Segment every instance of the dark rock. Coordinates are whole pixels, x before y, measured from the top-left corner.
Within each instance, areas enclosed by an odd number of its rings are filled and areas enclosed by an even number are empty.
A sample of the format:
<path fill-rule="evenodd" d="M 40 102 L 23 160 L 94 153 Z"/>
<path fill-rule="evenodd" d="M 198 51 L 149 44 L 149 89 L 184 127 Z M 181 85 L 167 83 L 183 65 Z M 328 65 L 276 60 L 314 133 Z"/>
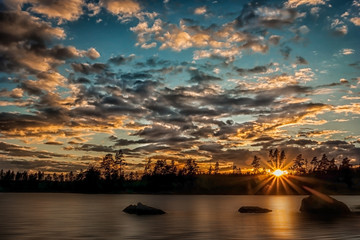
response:
<path fill-rule="evenodd" d="M 269 209 L 263 208 L 256 206 L 242 206 L 238 211 L 241 213 L 266 213 L 271 212 L 273 211 Z"/>
<path fill-rule="evenodd" d="M 300 211 L 300 212 L 305 213 L 311 214 L 328 215 L 347 215 L 351 214 L 351 212 L 347 205 L 342 202 L 335 199 L 326 195 L 325 196 L 317 195 L 310 195 L 310 196 L 303 199 L 301 204 Z"/>
<path fill-rule="evenodd" d="M 123 212 L 130 214 L 145 215 L 158 215 L 165 214 L 165 212 L 163 210 L 151 207 L 143 204 L 139 202 L 137 205 L 130 205 L 123 210 Z"/>

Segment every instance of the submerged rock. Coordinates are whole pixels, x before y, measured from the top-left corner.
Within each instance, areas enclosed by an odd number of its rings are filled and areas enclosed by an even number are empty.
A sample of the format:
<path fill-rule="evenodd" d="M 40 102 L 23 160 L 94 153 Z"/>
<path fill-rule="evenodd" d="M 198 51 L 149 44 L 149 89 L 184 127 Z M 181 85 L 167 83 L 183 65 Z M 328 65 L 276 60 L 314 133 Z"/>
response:
<path fill-rule="evenodd" d="M 123 210 L 123 212 L 130 214 L 145 215 L 158 215 L 165 214 L 165 212 L 163 210 L 148 206 L 143 204 L 139 202 L 137 205 L 130 205 Z"/>
<path fill-rule="evenodd" d="M 318 195 L 310 195 L 310 196 L 303 199 L 301 204 L 300 211 L 300 212 L 305 213 L 311 214 L 328 215 L 347 215 L 351 214 L 351 212 L 348 206 L 342 202 L 335 199 L 326 195 L 325 196 L 327 197 L 323 197 Z"/>
<path fill-rule="evenodd" d="M 242 206 L 238 211 L 241 213 L 266 213 L 271 212 L 273 211 L 269 209 L 263 208 L 256 206 Z"/>

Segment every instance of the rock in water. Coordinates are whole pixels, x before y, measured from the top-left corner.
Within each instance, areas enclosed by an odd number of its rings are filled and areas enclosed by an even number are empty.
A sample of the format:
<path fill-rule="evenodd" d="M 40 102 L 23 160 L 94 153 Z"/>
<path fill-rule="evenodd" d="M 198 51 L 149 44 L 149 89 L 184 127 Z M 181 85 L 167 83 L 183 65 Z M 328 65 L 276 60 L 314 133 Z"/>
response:
<path fill-rule="evenodd" d="M 143 204 L 139 202 L 137 205 L 130 205 L 123 210 L 123 212 L 125 212 L 129 214 L 146 215 L 158 215 L 165 214 L 165 212 L 163 210 L 148 206 Z"/>
<path fill-rule="evenodd" d="M 335 199 L 331 197 L 327 196 L 323 198 L 321 196 L 315 195 L 310 195 L 310 196 L 303 199 L 301 204 L 300 211 L 300 212 L 305 213 L 313 214 L 326 215 L 347 215 L 351 214 L 351 212 L 347 205 L 342 202 Z"/>
<path fill-rule="evenodd" d="M 266 213 L 271 212 L 273 211 L 269 209 L 263 208 L 256 206 L 242 206 L 238 211 L 241 213 Z"/>

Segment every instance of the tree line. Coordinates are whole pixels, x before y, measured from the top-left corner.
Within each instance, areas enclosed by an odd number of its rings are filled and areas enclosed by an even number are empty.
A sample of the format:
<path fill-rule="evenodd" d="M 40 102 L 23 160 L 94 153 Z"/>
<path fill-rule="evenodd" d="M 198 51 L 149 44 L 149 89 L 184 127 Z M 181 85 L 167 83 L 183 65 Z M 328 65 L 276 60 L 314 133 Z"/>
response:
<path fill-rule="evenodd" d="M 221 172 L 219 161 L 209 166 L 208 170 L 201 170 L 196 160 L 192 159 L 186 159 L 182 165 L 178 164 L 173 160 L 160 159 L 156 160 L 149 158 L 144 165 L 142 173 L 126 170 L 127 162 L 121 150 L 114 154 L 106 154 L 99 163 L 89 165 L 87 169 L 78 172 L 60 173 L 29 172 L 27 171 L 19 172 L 0 170 L 0 191 L 73 192 L 106 193 L 178 193 L 225 194 L 251 194 L 251 187 L 257 184 L 256 175 L 266 173 L 263 161 L 255 155 L 252 164 L 253 172 L 242 173 L 240 168 L 233 165 L 231 171 L 225 174 Z M 333 183 L 346 184 L 350 189 L 359 182 L 359 169 L 352 168 L 349 158 L 344 158 L 340 165 L 336 165 L 334 159 L 329 160 L 325 153 L 320 159 L 315 157 L 310 161 L 304 159 L 300 153 L 293 161 L 289 168 L 293 174 L 303 175 L 322 179 Z M 278 169 L 288 165 L 285 151 L 269 150 L 268 158 L 266 164 Z"/>
<path fill-rule="evenodd" d="M 314 156 L 311 161 L 307 161 L 309 160 L 304 158 L 302 154 L 298 154 L 295 159 L 292 160 L 292 165 L 287 168 L 295 174 L 305 174 L 310 173 L 325 174 L 333 171 L 350 169 L 352 166 L 348 157 L 343 158 L 340 164 L 338 166 L 335 162 L 335 158 L 329 159 L 327 155 L 323 154 L 321 158 Z M 268 153 L 268 158 L 267 162 L 272 168 L 276 169 L 285 167 L 286 158 L 286 154 L 284 150 L 281 151 L 277 149 L 270 149 Z M 262 173 L 261 169 L 265 170 L 266 166 L 264 167 L 261 166 L 261 158 L 255 155 L 251 164 L 253 168 L 254 173 Z"/>

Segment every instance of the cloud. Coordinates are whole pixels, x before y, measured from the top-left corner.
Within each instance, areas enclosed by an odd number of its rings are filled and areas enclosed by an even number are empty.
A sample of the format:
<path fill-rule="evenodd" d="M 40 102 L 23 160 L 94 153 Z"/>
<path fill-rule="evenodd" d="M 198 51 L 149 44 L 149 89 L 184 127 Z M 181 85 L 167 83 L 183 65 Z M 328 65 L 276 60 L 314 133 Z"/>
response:
<path fill-rule="evenodd" d="M 57 18 L 61 20 L 76 21 L 83 13 L 84 0 L 69 0 L 65 1 L 51 0 L 31 0 L 32 6 L 30 10 L 37 13 L 46 15 L 49 18 Z"/>
<path fill-rule="evenodd" d="M 305 139 L 293 139 L 283 143 L 283 145 L 296 145 L 304 147 L 304 146 L 311 145 L 315 146 L 319 144 L 319 142 L 313 140 Z"/>
<path fill-rule="evenodd" d="M 139 23 L 137 26 L 133 27 L 132 27 L 129 29 L 137 34 L 137 45 L 142 45 L 152 40 L 153 36 L 155 39 L 164 33 L 162 33 L 163 29 L 163 23 L 161 19 L 156 19 L 151 27 L 149 27 L 147 22 L 144 21 Z"/>
<path fill-rule="evenodd" d="M 222 79 L 218 77 L 210 75 L 196 69 L 194 70 L 190 70 L 191 77 L 189 81 L 193 83 L 208 83 L 212 81 L 221 81 Z"/>
<path fill-rule="evenodd" d="M 194 14 L 201 15 L 205 14 L 207 11 L 206 6 L 201 6 L 203 7 L 199 7 L 194 10 Z"/>
<path fill-rule="evenodd" d="M 101 10 L 101 7 L 98 5 L 94 3 L 88 3 L 86 6 L 91 13 L 87 14 L 90 16 L 94 16 L 98 14 Z"/>
<path fill-rule="evenodd" d="M 47 141 L 49 142 L 45 142 L 45 144 L 50 145 L 63 145 L 63 143 L 58 141 Z"/>
<path fill-rule="evenodd" d="M 298 30 L 301 34 L 305 34 L 304 35 L 309 33 L 310 31 L 310 30 L 306 25 L 302 25 L 302 26 L 298 28 Z"/>
<path fill-rule="evenodd" d="M 95 152 L 103 152 L 108 153 L 116 151 L 112 148 L 112 147 L 100 145 L 92 144 L 83 144 L 79 146 L 75 146 L 74 149 L 75 150 L 85 151 L 90 152 L 88 151 Z"/>
<path fill-rule="evenodd" d="M 122 14 L 133 14 L 138 13 L 141 9 L 140 5 L 138 2 L 131 0 L 101 0 L 100 3 L 103 7 L 104 7 L 110 12 L 115 15 Z"/>
<path fill-rule="evenodd" d="M 344 22 L 339 19 L 335 18 L 337 19 L 333 19 L 332 23 L 331 21 L 331 26 L 330 26 L 334 34 L 337 35 L 341 36 L 342 35 L 346 35 L 348 32 L 348 28 L 345 24 L 344 26 Z"/>
<path fill-rule="evenodd" d="M 141 11 L 142 9 L 141 5 L 136 1 L 134 0 L 100 0 L 99 4 L 106 9 L 106 10 L 114 15 L 117 15 L 119 20 L 123 22 L 127 22 L 134 18 L 134 17 L 139 19 L 140 21 L 144 21 L 145 17 L 152 19 L 158 15 L 156 12 L 150 13 Z"/>
<path fill-rule="evenodd" d="M 0 154 L 6 154 L 7 156 L 18 157 L 25 157 L 42 158 L 63 157 L 68 157 L 71 155 L 65 154 L 59 154 L 46 151 L 41 151 L 37 150 L 34 148 L 26 147 L 14 144 L 10 144 L 5 142 L 0 142 L 0 149 Z"/>
<path fill-rule="evenodd" d="M 356 26 L 360 26 L 360 17 L 354 17 L 349 20 Z"/>
<path fill-rule="evenodd" d="M 236 19 L 236 23 L 237 27 L 252 28 L 256 27 L 275 28 L 281 28 L 291 24 L 298 18 L 302 16 L 292 9 L 286 9 L 276 8 L 261 6 L 256 6 L 256 4 L 250 3 L 251 4 L 245 5 L 240 15 Z"/>
<path fill-rule="evenodd" d="M 278 35 L 271 35 L 269 38 L 269 43 L 274 45 L 278 45 L 280 41 L 280 40 L 282 37 Z"/>
<path fill-rule="evenodd" d="M 135 55 L 133 54 L 132 54 L 127 57 L 124 55 L 120 55 L 115 57 L 111 57 L 109 60 L 110 63 L 117 65 L 121 65 L 129 63 L 133 60 L 135 59 Z"/>
<path fill-rule="evenodd" d="M 66 79 L 58 72 L 57 67 L 65 63 L 67 59 L 78 58 L 87 56 L 92 59 L 100 56 L 93 47 L 88 50 L 80 50 L 72 46 L 65 46 L 58 44 L 52 42 L 59 39 L 64 39 L 66 35 L 63 29 L 58 27 L 52 27 L 49 23 L 30 15 L 29 13 L 21 11 L 0 11 L 0 32 L 1 36 L 0 43 L 0 53 L 1 57 L 0 70 L 4 72 L 22 76 L 19 85 L 29 94 L 33 94 L 37 95 L 41 94 L 45 91 L 52 91 L 56 88 L 63 85 Z"/>
<path fill-rule="evenodd" d="M 245 76 L 243 75 L 252 74 L 265 73 L 269 70 L 267 69 L 273 65 L 271 64 L 267 65 L 269 66 L 256 66 L 254 67 L 249 69 L 237 68 L 233 69 L 241 76 Z"/>
<path fill-rule="evenodd" d="M 288 59 L 292 50 L 291 48 L 287 46 L 282 46 L 284 47 L 280 48 L 280 51 L 281 55 L 285 58 L 283 59 Z"/>
<path fill-rule="evenodd" d="M 315 16 L 319 16 L 318 15 L 320 11 L 320 8 L 318 7 L 312 7 L 310 11 L 311 14 Z"/>
<path fill-rule="evenodd" d="M 329 0 L 288 0 L 285 4 L 285 6 L 295 8 L 301 5 L 324 5 Z"/>
<path fill-rule="evenodd" d="M 327 136 L 340 133 L 342 133 L 345 131 L 335 130 L 313 130 L 309 131 L 300 131 L 297 136 L 300 137 L 306 137 L 310 138 L 322 136 Z"/>
<path fill-rule="evenodd" d="M 85 52 L 85 54 L 86 56 L 92 59 L 95 59 L 100 57 L 100 55 L 95 48 L 91 48 L 89 49 Z"/>
<path fill-rule="evenodd" d="M 242 52 L 246 50 L 251 50 L 252 52 L 265 53 L 269 50 L 269 43 L 276 46 L 279 42 L 281 37 L 277 35 L 270 36 L 267 41 L 262 34 L 267 28 L 275 28 L 279 29 L 294 23 L 296 19 L 304 16 L 293 9 L 274 8 L 249 4 L 244 6 L 244 8 L 240 15 L 234 21 L 225 23 L 221 26 L 211 25 L 207 27 L 200 25 L 195 21 L 191 19 L 181 19 L 178 25 L 171 23 L 165 22 L 159 19 L 154 20 L 153 23 L 144 21 L 140 21 L 137 26 L 130 29 L 137 34 L 137 41 L 136 45 L 145 48 L 150 48 L 158 46 L 160 50 L 169 49 L 179 52 L 191 48 L 198 48 L 194 53 L 194 60 L 198 60 L 203 58 L 224 59 L 228 62 L 234 61 L 235 57 L 240 57 Z M 303 26 L 300 30 L 305 33 L 309 31 L 307 27 Z"/>
<path fill-rule="evenodd" d="M 348 113 L 355 114 L 360 114 L 360 104 L 358 103 L 353 103 L 351 104 L 345 105 L 341 105 L 334 107 L 334 111 L 337 113 L 343 113 L 350 114 Z"/>
<path fill-rule="evenodd" d="M 273 138 L 284 137 L 281 133 L 280 128 L 290 125 L 301 125 L 305 123 L 309 119 L 313 118 L 317 115 L 322 113 L 330 109 L 330 107 L 326 105 L 320 104 L 311 104 L 313 103 L 305 104 L 301 103 L 299 104 L 290 104 L 281 109 L 279 112 L 261 116 L 260 115 L 256 121 L 242 124 L 242 127 L 238 129 L 236 136 L 234 136 L 234 139 L 238 139 L 240 141 L 250 141 L 265 135 L 272 136 Z"/>
<path fill-rule="evenodd" d="M 11 169 L 15 171 L 30 171 L 28 170 L 37 171 L 41 171 L 49 173 L 50 172 L 56 172 L 61 173 L 66 172 L 75 171 L 88 168 L 89 163 L 89 159 L 85 159 L 77 162 L 60 160 L 61 161 L 51 160 L 41 160 L 43 159 L 34 160 L 10 159 L 12 160 L 6 159 L 0 159 L 0 169 Z"/>
<path fill-rule="evenodd" d="M 360 70 L 360 61 L 355 61 L 357 62 L 350 63 L 349 66 L 353 67 Z"/>
<path fill-rule="evenodd" d="M 339 52 L 343 55 L 349 55 L 354 54 L 355 50 L 353 49 L 345 48 L 343 49 Z"/>
<path fill-rule="evenodd" d="M 80 72 L 87 75 L 94 73 L 99 73 L 105 70 L 107 67 L 105 64 L 99 63 L 90 64 L 86 63 L 71 63 L 71 66 L 75 72 Z"/>
<path fill-rule="evenodd" d="M 5 97 L 18 98 L 22 98 L 24 93 L 23 89 L 19 88 L 15 88 L 10 91 L 6 89 L 4 89 L 0 90 L 0 97 Z"/>
<path fill-rule="evenodd" d="M 307 65 L 308 64 L 307 60 L 300 56 L 296 56 L 296 64 L 303 65 Z"/>

